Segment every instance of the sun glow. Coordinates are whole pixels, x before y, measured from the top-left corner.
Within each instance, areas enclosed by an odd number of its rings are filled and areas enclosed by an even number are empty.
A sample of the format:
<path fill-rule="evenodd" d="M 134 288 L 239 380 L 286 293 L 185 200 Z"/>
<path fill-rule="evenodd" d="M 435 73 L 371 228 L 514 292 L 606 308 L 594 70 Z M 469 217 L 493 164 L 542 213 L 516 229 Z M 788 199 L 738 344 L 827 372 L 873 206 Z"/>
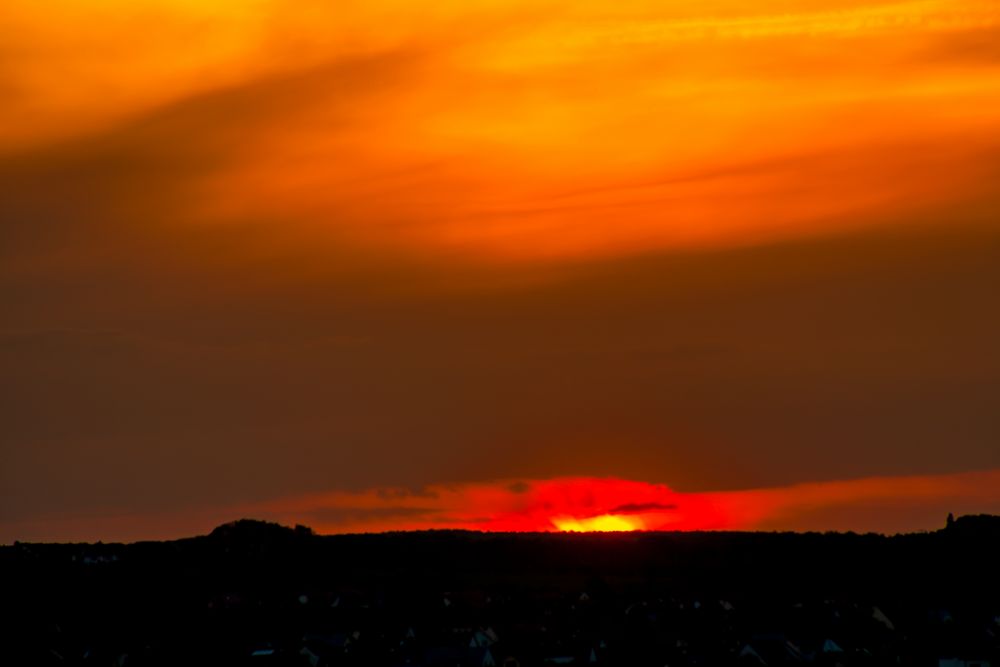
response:
<path fill-rule="evenodd" d="M 599 516 L 586 518 L 561 517 L 553 518 L 552 522 L 558 531 L 565 532 L 622 532 L 640 530 L 646 528 L 640 518 L 609 514 Z"/>

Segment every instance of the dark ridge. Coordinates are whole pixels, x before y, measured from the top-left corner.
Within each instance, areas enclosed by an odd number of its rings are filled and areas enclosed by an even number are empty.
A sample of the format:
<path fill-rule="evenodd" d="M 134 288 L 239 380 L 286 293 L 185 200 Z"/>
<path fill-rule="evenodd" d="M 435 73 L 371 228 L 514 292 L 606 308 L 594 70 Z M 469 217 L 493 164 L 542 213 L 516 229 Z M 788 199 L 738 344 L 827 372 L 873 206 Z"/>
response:
<path fill-rule="evenodd" d="M 947 523 L 946 528 L 950 533 L 957 534 L 968 535 L 973 537 L 986 536 L 991 536 L 995 537 L 1000 536 L 1000 516 L 984 514 L 977 515 L 966 515 L 958 518 Z"/>
<path fill-rule="evenodd" d="M 223 524 L 212 530 L 208 537 L 215 540 L 246 543 L 261 542 L 286 541 L 311 537 L 315 535 L 312 529 L 298 524 L 293 528 L 276 523 L 244 518 Z"/>
<path fill-rule="evenodd" d="M 0 548 L 0 610 L 6 620 L 3 665 L 285 665 L 299 667 L 469 667 L 602 664 L 633 667 L 761 665 L 908 665 L 932 667 L 1000 664 L 1000 516 L 962 516 L 938 531 L 894 536 L 847 533 L 704 533 L 528 534 L 439 531 L 320 536 L 305 527 L 244 520 L 228 523 L 203 536 L 174 541 L 127 544 L 17 544 Z"/>

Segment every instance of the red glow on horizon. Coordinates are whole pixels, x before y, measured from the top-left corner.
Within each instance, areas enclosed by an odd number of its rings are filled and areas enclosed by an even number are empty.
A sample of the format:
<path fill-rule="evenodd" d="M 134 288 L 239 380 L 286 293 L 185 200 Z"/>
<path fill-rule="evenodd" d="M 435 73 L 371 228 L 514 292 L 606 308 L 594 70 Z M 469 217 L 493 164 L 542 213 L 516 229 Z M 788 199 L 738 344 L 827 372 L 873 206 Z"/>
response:
<path fill-rule="evenodd" d="M 450 506 L 454 494 L 455 527 L 477 530 L 523 532 L 577 531 L 674 530 L 703 530 L 736 528 L 739 519 L 709 499 L 675 492 L 665 485 L 609 478 L 559 478 L 551 480 L 471 485 L 450 489 L 436 489 L 432 491 L 443 504 Z"/>
<path fill-rule="evenodd" d="M 323 534 L 448 529 L 494 532 L 590 532 L 751 530 L 912 532 L 942 528 L 947 514 L 1000 513 L 1000 469 L 987 471 L 931 476 L 889 477 L 808 483 L 782 487 L 720 492 L 678 492 L 665 485 L 631 480 L 577 477 L 542 480 L 507 480 L 431 486 L 420 489 L 382 488 L 359 492 L 334 492 L 294 497 L 260 504 L 217 507 L 198 512 L 116 514 L 105 516 L 54 517 L 30 524 L 0 523 L 4 533 L 45 541 L 123 541 L 178 538 L 207 532 L 216 526 L 238 518 L 257 518 L 289 525 L 304 524 Z"/>
<path fill-rule="evenodd" d="M 247 515 L 264 516 L 287 523 L 304 523 L 323 533 L 443 529 L 461 529 L 491 532 L 590 532 L 748 530 L 897 530 L 932 529 L 948 512 L 967 507 L 1000 510 L 1000 470 L 984 472 L 922 477 L 878 478 L 801 484 L 787 487 L 720 492 L 678 492 L 665 485 L 631 480 L 583 477 L 491 482 L 431 486 L 421 490 L 379 489 L 364 492 L 319 494 L 246 509 Z"/>

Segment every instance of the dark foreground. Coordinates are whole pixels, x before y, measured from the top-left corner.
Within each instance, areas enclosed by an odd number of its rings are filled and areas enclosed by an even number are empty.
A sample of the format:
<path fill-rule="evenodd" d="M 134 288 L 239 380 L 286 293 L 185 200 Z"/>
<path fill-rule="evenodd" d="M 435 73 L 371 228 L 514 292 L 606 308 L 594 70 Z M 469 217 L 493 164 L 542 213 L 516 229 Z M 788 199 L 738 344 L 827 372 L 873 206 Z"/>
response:
<path fill-rule="evenodd" d="M 204 537 L 161 543 L 74 545 L 19 544 L 0 548 L 4 639 L 0 663 L 12 665 L 320 665 L 463 667 L 498 665 L 832 665 L 1000 666 L 1000 517 L 963 517 L 943 531 L 892 537 L 848 534 L 674 533 L 579 535 L 442 532 L 320 537 L 303 528 L 293 530 L 255 522 L 229 524 Z"/>

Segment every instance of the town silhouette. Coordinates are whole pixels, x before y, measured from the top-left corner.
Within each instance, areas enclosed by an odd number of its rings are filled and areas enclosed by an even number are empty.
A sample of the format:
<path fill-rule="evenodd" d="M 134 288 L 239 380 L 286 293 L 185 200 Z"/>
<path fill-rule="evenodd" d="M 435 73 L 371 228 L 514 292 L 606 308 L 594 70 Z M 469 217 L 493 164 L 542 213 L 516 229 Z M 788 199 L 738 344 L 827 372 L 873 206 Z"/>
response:
<path fill-rule="evenodd" d="M 978 515 L 949 518 L 942 530 L 914 534 L 679 532 L 581 533 L 483 533 L 452 530 L 321 536 L 306 527 L 242 520 L 218 527 L 210 535 L 173 541 L 124 544 L 27 544 L 0 547 L 0 570 L 4 574 L 5 665 L 195 665 L 453 667 L 560 665 L 827 665 L 922 665 L 948 667 L 997 664 L 1000 653 L 1000 516 Z"/>

